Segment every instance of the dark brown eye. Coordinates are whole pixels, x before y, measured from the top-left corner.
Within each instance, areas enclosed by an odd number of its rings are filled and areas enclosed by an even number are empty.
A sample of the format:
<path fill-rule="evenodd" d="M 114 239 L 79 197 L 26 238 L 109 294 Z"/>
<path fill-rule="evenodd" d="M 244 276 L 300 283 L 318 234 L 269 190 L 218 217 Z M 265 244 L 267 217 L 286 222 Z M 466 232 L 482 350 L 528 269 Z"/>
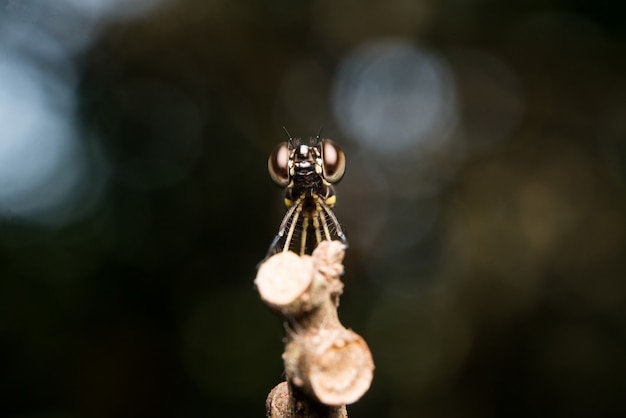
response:
<path fill-rule="evenodd" d="M 273 181 L 278 185 L 283 187 L 288 185 L 289 181 L 289 170 L 288 166 L 289 158 L 289 151 L 287 142 L 284 142 L 277 145 L 273 150 L 268 159 L 268 167 L 269 173 Z"/>
<path fill-rule="evenodd" d="M 345 172 L 346 165 L 345 156 L 341 148 L 332 141 L 328 139 L 324 139 L 321 143 L 322 165 L 324 178 L 331 183 L 336 183 L 341 180 Z"/>

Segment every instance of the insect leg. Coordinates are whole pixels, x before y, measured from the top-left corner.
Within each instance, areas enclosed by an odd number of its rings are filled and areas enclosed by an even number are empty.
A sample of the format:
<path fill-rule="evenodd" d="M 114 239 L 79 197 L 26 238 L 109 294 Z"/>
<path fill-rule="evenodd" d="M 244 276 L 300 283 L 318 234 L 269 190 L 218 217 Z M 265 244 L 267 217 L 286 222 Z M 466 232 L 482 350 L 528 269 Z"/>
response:
<path fill-rule="evenodd" d="M 321 222 L 323 226 L 326 241 L 327 240 L 332 240 L 329 229 L 328 228 L 327 219 L 325 213 L 326 212 L 322 210 L 321 203 L 320 205 L 321 199 L 318 197 L 316 197 L 316 205 L 317 213 Z M 318 237 L 318 242 L 320 242 L 322 237 Z"/>
<path fill-rule="evenodd" d="M 289 221 L 300 204 L 302 199 L 299 198 L 289 207 L 280 225 L 279 230 L 277 234 L 274 238 L 268 249 L 266 257 L 267 258 L 277 252 L 276 249 L 280 241 L 284 236 L 287 225 Z"/>
<path fill-rule="evenodd" d="M 304 255 L 306 251 L 306 245 L 307 235 L 309 224 L 309 219 L 306 215 L 303 219 L 303 222 L 301 236 L 301 240 L 300 255 Z"/>
<path fill-rule="evenodd" d="M 284 234 L 286 227 L 287 223 L 300 204 L 302 200 L 302 197 L 300 197 L 290 206 L 281 223 L 279 229 L 278 236 L 282 237 Z"/>
<path fill-rule="evenodd" d="M 316 203 L 316 210 L 313 217 L 313 223 L 315 231 L 316 243 L 319 244 L 322 240 L 320 228 L 320 213 L 321 209 L 319 205 Z"/>
<path fill-rule="evenodd" d="M 290 246 L 291 241 L 294 231 L 296 227 L 297 221 L 302 210 L 302 205 L 299 199 L 294 206 L 296 206 L 295 212 L 293 214 L 293 218 L 289 228 L 286 240 L 283 248 L 283 252 L 288 251 Z M 284 233 L 284 229 L 282 232 Z"/>
<path fill-rule="evenodd" d="M 321 199 L 317 196 L 315 196 L 315 223 L 317 235 L 317 243 L 322 242 L 322 234 L 320 230 L 320 221 L 324 230 L 324 237 L 328 242 L 332 239 L 330 236 L 330 232 L 328 229 L 328 224 L 326 220 L 326 216 L 320 204 Z"/>
<path fill-rule="evenodd" d="M 344 244 L 348 245 L 348 242 L 346 237 L 335 215 L 332 210 L 325 202 L 320 199 L 319 202 L 322 207 L 328 216 L 331 220 L 336 230 L 337 234 L 337 235 Z"/>

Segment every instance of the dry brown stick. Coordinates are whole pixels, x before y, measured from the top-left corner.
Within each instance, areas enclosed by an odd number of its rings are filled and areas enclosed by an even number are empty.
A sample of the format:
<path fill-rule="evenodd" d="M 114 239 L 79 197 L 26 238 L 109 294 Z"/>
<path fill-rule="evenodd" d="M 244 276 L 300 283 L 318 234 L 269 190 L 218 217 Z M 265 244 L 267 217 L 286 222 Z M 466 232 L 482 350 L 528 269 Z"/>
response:
<path fill-rule="evenodd" d="M 267 399 L 267 412 L 269 417 L 347 417 L 345 405 L 355 402 L 368 390 L 372 380 L 374 366 L 370 350 L 363 338 L 354 332 L 343 327 L 338 318 L 337 308 L 343 287 L 340 277 L 343 272 L 342 262 L 346 246 L 338 241 L 325 241 L 320 243 L 312 255 L 298 256 L 291 252 L 283 252 L 270 257 L 260 266 L 255 283 L 263 301 L 287 321 L 287 341 L 283 355 L 287 380 L 273 389 Z"/>

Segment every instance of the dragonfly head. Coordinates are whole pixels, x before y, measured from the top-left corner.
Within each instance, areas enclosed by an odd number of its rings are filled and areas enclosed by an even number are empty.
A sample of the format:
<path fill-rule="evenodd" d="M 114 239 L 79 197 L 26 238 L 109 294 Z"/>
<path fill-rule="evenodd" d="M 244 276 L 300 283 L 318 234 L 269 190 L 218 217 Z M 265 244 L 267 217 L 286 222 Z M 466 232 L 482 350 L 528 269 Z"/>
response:
<path fill-rule="evenodd" d="M 323 180 L 330 185 L 339 182 L 345 173 L 345 156 L 341 148 L 329 139 L 321 139 L 317 137 L 304 141 L 299 138 L 290 138 L 288 142 L 282 142 L 275 147 L 268 160 L 268 169 L 271 177 L 276 184 L 284 188 L 295 178 L 301 178 L 310 181 L 313 176 Z"/>

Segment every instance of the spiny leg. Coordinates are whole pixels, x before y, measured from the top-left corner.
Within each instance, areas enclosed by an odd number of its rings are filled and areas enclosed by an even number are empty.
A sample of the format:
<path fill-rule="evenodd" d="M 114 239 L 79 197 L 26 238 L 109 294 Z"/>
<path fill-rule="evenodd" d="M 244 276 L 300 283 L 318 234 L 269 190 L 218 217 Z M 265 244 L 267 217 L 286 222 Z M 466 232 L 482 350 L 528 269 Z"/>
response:
<path fill-rule="evenodd" d="M 332 240 L 329 229 L 328 228 L 327 220 L 323 210 L 320 204 L 321 200 L 319 197 L 316 197 L 316 207 L 319 218 L 322 223 L 325 235 L 325 239 L 329 241 Z M 318 239 L 318 244 L 321 240 L 321 237 L 319 238 Z"/>
<path fill-rule="evenodd" d="M 278 251 L 275 250 L 278 248 L 280 240 L 284 237 L 286 228 L 289 221 L 300 204 L 302 200 L 300 196 L 295 202 L 288 206 L 288 209 L 282 220 L 277 234 L 270 245 L 267 252 L 266 259 Z"/>
<path fill-rule="evenodd" d="M 301 236 L 301 240 L 300 255 L 304 255 L 306 250 L 307 231 L 308 231 L 309 224 L 309 220 L 308 216 L 303 217 L 303 222 Z"/>
<path fill-rule="evenodd" d="M 302 197 L 299 197 L 289 208 L 284 217 L 280 225 L 278 235 L 282 237 L 284 234 L 288 220 L 290 219 L 294 212 L 300 205 L 302 201 Z"/>
<path fill-rule="evenodd" d="M 347 245 L 348 244 L 347 239 L 334 213 L 330 207 L 324 201 L 320 200 L 319 202 L 326 213 L 331 220 L 336 230 L 337 234 L 337 235 L 343 243 Z"/>
<path fill-rule="evenodd" d="M 320 243 L 322 239 L 320 229 L 320 220 L 319 216 L 320 212 L 321 209 L 317 203 L 316 204 L 316 210 L 313 216 L 313 223 L 315 231 L 316 241 L 316 246 Z"/>
<path fill-rule="evenodd" d="M 288 234 L 283 248 L 283 252 L 285 252 L 289 250 L 289 248 L 297 222 L 298 219 L 302 210 L 302 205 L 300 204 L 300 200 L 298 200 L 291 224 L 290 223 Z"/>

